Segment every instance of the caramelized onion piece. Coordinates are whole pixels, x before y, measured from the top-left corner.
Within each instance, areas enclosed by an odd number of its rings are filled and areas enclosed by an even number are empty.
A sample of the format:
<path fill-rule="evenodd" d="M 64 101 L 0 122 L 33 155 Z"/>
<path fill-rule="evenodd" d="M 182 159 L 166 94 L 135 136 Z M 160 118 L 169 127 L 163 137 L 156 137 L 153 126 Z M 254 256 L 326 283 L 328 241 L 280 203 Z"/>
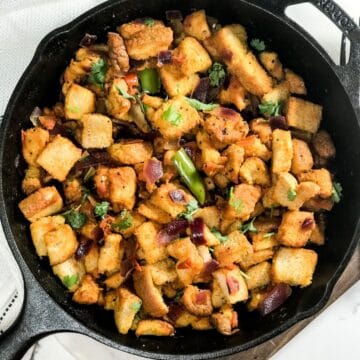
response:
<path fill-rule="evenodd" d="M 269 120 L 270 125 L 272 129 L 272 130 L 277 129 L 288 130 L 289 128 L 285 117 L 280 115 L 278 116 L 271 116 Z"/>
<path fill-rule="evenodd" d="M 202 245 L 206 244 L 206 240 L 204 234 L 205 230 L 205 226 L 204 222 L 202 218 L 195 218 L 190 225 L 191 233 L 191 238 L 192 242 L 196 245 Z"/>
<path fill-rule="evenodd" d="M 84 238 L 80 240 L 79 243 L 78 247 L 75 253 L 75 259 L 78 260 L 82 259 L 82 258 L 88 254 L 91 249 L 92 245 L 93 245 L 93 241 L 89 239 Z"/>
<path fill-rule="evenodd" d="M 258 310 L 262 316 L 264 316 L 270 313 L 280 307 L 286 300 L 291 294 L 291 289 L 289 285 L 283 283 L 275 285 L 268 293 L 267 293 L 264 299 L 260 304 L 258 308 Z"/>
<path fill-rule="evenodd" d="M 185 232 L 185 231 L 188 226 L 188 221 L 185 219 L 178 219 L 180 220 L 175 220 L 169 223 L 163 228 L 161 229 L 157 235 L 157 240 L 160 246 L 161 245 L 166 245 L 172 241 L 179 237 L 180 234 Z"/>
<path fill-rule="evenodd" d="M 157 158 L 153 158 L 145 161 L 143 169 L 143 176 L 146 182 L 151 185 L 155 184 L 155 182 L 159 180 L 163 175 L 163 171 L 162 162 L 156 159 Z"/>

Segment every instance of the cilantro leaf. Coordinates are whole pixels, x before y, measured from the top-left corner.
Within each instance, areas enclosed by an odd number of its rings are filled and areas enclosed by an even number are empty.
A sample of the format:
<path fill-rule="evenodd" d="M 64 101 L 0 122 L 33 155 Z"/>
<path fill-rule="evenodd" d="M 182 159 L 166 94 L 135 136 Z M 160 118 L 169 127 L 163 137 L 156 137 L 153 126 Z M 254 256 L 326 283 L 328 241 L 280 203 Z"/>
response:
<path fill-rule="evenodd" d="M 140 302 L 134 302 L 130 305 L 132 310 L 136 312 L 138 312 L 140 309 L 142 304 L 141 300 Z"/>
<path fill-rule="evenodd" d="M 289 201 L 294 201 L 297 195 L 297 194 L 294 188 L 290 188 L 290 190 L 288 192 L 287 196 Z"/>
<path fill-rule="evenodd" d="M 74 229 L 78 229 L 82 227 L 85 224 L 86 220 L 86 215 L 74 209 L 71 209 L 61 214 L 65 219 L 66 223 L 67 223 Z"/>
<path fill-rule="evenodd" d="M 267 101 L 258 105 L 260 111 L 263 115 L 270 116 L 277 116 L 281 115 L 282 108 L 283 106 L 282 102 L 277 102 Z"/>
<path fill-rule="evenodd" d="M 103 219 L 106 215 L 109 209 L 109 202 L 105 201 L 104 201 L 100 203 L 97 203 L 94 209 L 94 214 L 99 217 Z"/>
<path fill-rule="evenodd" d="M 257 38 L 255 38 L 251 40 L 250 45 L 255 49 L 260 52 L 264 51 L 266 48 L 264 41 L 261 40 Z"/>
<path fill-rule="evenodd" d="M 220 87 L 222 84 L 226 76 L 226 72 L 223 65 L 215 61 L 209 71 L 209 75 L 210 85 L 214 87 Z"/>
<path fill-rule="evenodd" d="M 255 232 L 259 231 L 257 229 L 254 225 L 254 222 L 256 218 L 255 216 L 250 222 L 241 225 L 241 230 L 242 234 L 245 234 L 247 232 Z"/>
<path fill-rule="evenodd" d="M 62 279 L 62 283 L 68 288 L 70 288 L 74 286 L 74 285 L 78 283 L 79 279 L 79 275 L 78 274 L 75 274 L 71 275 L 67 275 Z"/>
<path fill-rule="evenodd" d="M 234 195 L 234 187 L 232 187 L 230 188 L 229 197 L 229 205 L 235 209 L 236 213 L 240 213 L 241 212 L 243 207 L 243 203 L 240 199 L 236 199 Z"/>
<path fill-rule="evenodd" d="M 171 124 L 177 126 L 182 122 L 182 115 L 172 106 L 174 105 L 170 105 L 167 109 L 162 115 L 161 117 L 164 121 L 165 120 Z"/>
<path fill-rule="evenodd" d="M 219 106 L 218 104 L 210 103 L 209 104 L 203 103 L 195 99 L 190 98 L 186 97 L 186 101 L 194 108 L 199 111 L 210 111 L 214 109 Z"/>
<path fill-rule="evenodd" d="M 221 234 L 219 230 L 217 230 L 214 226 L 211 230 L 211 231 L 216 237 L 220 242 L 221 243 L 223 243 L 227 241 L 228 240 L 228 236 L 225 236 Z"/>
<path fill-rule="evenodd" d="M 187 205 L 186 206 L 186 211 L 179 214 L 178 217 L 180 218 L 184 218 L 190 221 L 192 220 L 192 217 L 199 207 L 198 208 L 198 203 L 195 199 L 191 199 Z"/>
<path fill-rule="evenodd" d="M 339 182 L 335 182 L 333 185 L 332 194 L 332 199 L 335 203 L 339 203 L 341 199 L 343 190 L 342 186 Z"/>
<path fill-rule="evenodd" d="M 120 95 L 126 99 L 131 100 L 136 100 L 136 97 L 129 94 L 124 90 L 120 87 L 119 86 L 115 86 L 115 87 L 120 94 Z"/>
<path fill-rule="evenodd" d="M 102 58 L 95 63 L 91 65 L 91 71 L 88 77 L 88 82 L 97 86 L 101 88 L 103 88 L 104 87 L 105 77 L 107 69 L 107 65 L 106 61 Z"/>
<path fill-rule="evenodd" d="M 155 20 L 151 18 L 145 18 L 143 21 L 143 22 L 145 25 L 150 27 L 154 26 L 155 22 Z"/>
<path fill-rule="evenodd" d="M 274 234 L 275 236 L 275 232 L 267 232 L 269 233 L 265 233 L 263 236 L 263 238 L 269 238 L 273 236 Z"/>
<path fill-rule="evenodd" d="M 131 227 L 133 223 L 133 218 L 131 214 L 128 210 L 122 210 L 119 216 L 117 216 L 115 221 L 112 225 L 113 229 L 117 231 L 125 230 Z"/>

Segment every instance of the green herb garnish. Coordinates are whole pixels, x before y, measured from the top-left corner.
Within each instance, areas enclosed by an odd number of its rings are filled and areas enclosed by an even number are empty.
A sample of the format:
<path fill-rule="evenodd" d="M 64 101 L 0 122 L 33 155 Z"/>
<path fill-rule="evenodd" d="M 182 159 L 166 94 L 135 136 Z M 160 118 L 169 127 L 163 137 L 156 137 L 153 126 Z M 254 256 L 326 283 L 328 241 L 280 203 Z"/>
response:
<path fill-rule="evenodd" d="M 82 189 L 81 204 L 83 204 L 88 198 L 91 192 L 88 188 L 84 187 Z"/>
<path fill-rule="evenodd" d="M 90 167 L 86 172 L 83 178 L 83 180 L 85 183 L 91 180 L 94 176 L 96 172 L 96 169 L 94 167 Z"/>
<path fill-rule="evenodd" d="M 220 242 L 221 243 L 223 243 L 227 241 L 228 240 L 228 236 L 225 236 L 221 234 L 219 230 L 214 227 L 211 230 L 211 231 L 216 237 Z"/>
<path fill-rule="evenodd" d="M 263 238 L 269 238 L 273 236 L 274 234 L 275 236 L 275 232 L 269 232 L 265 234 L 264 233 Z"/>
<path fill-rule="evenodd" d="M 209 71 L 209 75 L 210 85 L 214 87 L 220 87 L 226 76 L 226 72 L 223 65 L 217 62 L 214 62 L 210 70 Z"/>
<path fill-rule="evenodd" d="M 101 88 L 103 88 L 104 87 L 105 77 L 107 69 L 107 65 L 106 61 L 102 58 L 95 63 L 91 65 L 91 71 L 88 77 L 88 82 L 97 86 Z"/>
<path fill-rule="evenodd" d="M 68 223 L 72 228 L 77 229 L 81 228 L 85 223 L 86 221 L 86 215 L 82 213 L 75 209 L 71 209 L 61 214 L 65 219 L 66 223 Z"/>
<path fill-rule="evenodd" d="M 63 284 L 68 288 L 70 288 L 77 284 L 79 279 L 79 275 L 77 274 L 73 274 L 75 275 L 66 275 L 62 280 Z"/>
<path fill-rule="evenodd" d="M 174 298 L 174 301 L 179 302 L 182 296 L 183 296 L 184 290 L 182 289 L 178 291 L 177 292 Z"/>
<path fill-rule="evenodd" d="M 256 227 L 254 226 L 254 222 L 256 218 L 255 216 L 250 222 L 241 225 L 241 229 L 240 229 L 243 234 L 245 234 L 247 232 L 256 232 L 258 231 Z"/>
<path fill-rule="evenodd" d="M 115 223 L 112 224 L 112 227 L 117 231 L 126 230 L 132 226 L 133 222 L 133 218 L 131 214 L 128 210 L 122 210 L 120 213 L 120 214 L 116 219 Z"/>
<path fill-rule="evenodd" d="M 77 106 L 72 106 L 70 105 L 66 107 L 66 110 L 73 113 L 78 113 L 80 112 L 80 108 Z"/>
<path fill-rule="evenodd" d="M 241 274 L 244 278 L 249 279 L 251 278 L 246 274 L 246 273 L 241 270 L 240 271 Z"/>
<path fill-rule="evenodd" d="M 125 99 L 132 100 L 137 100 L 136 97 L 131 95 L 126 92 L 128 91 L 123 90 L 121 87 L 117 86 L 115 86 L 115 87 L 121 96 L 125 98 Z"/>
<path fill-rule="evenodd" d="M 131 304 L 131 308 L 134 312 L 138 312 L 140 310 L 142 303 L 143 302 L 134 302 Z"/>
<path fill-rule="evenodd" d="M 232 187 L 230 188 L 229 197 L 229 204 L 232 208 L 233 207 L 237 214 L 241 212 L 243 208 L 243 204 L 242 200 L 238 199 L 235 198 L 234 193 L 234 187 Z"/>
<path fill-rule="evenodd" d="M 277 102 L 267 101 L 258 105 L 260 111 L 263 115 L 270 116 L 277 116 L 281 115 L 282 108 L 283 106 L 282 102 Z"/>
<path fill-rule="evenodd" d="M 143 21 L 143 22 L 145 25 L 150 27 L 154 26 L 155 22 L 155 20 L 151 18 L 145 18 Z"/>
<path fill-rule="evenodd" d="M 251 40 L 250 45 L 255 49 L 260 52 L 264 51 L 266 48 L 264 41 L 261 40 L 257 38 L 255 38 Z"/>
<path fill-rule="evenodd" d="M 102 219 L 105 217 L 109 209 L 109 202 L 105 201 L 104 201 L 100 203 L 97 203 L 94 209 L 94 214 Z"/>
<path fill-rule="evenodd" d="M 333 185 L 332 194 L 331 198 L 335 203 L 339 203 L 341 199 L 343 190 L 342 186 L 339 182 L 335 182 Z"/>
<path fill-rule="evenodd" d="M 198 203 L 195 199 L 191 199 L 187 205 L 186 206 L 186 211 L 183 212 L 178 215 L 179 218 L 184 218 L 190 221 L 191 221 L 194 214 L 198 209 L 199 208 Z"/>
<path fill-rule="evenodd" d="M 290 189 L 287 194 L 288 200 L 290 201 L 294 201 L 297 195 L 297 194 L 294 188 L 290 188 Z"/>
<path fill-rule="evenodd" d="M 209 104 L 203 103 L 195 99 L 190 98 L 186 97 L 186 101 L 194 108 L 199 111 L 210 111 L 214 109 L 219 106 L 218 104 L 210 103 Z"/>
<path fill-rule="evenodd" d="M 162 115 L 161 118 L 166 121 L 175 126 L 179 126 L 182 121 L 182 116 L 171 104 L 167 109 Z"/>

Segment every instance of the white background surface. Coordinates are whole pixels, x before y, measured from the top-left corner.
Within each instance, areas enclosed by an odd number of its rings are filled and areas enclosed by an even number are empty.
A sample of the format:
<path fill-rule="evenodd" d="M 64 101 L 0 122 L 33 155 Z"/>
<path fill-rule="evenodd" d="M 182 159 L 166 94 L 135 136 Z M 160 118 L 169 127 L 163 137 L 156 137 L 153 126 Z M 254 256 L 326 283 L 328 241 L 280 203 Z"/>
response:
<path fill-rule="evenodd" d="M 0 116 L 4 111 L 6 104 L 16 83 L 30 60 L 38 43 L 49 31 L 70 21 L 79 14 L 102 2 L 97 0 L 0 0 L 0 57 L 1 61 L 0 70 Z M 341 358 L 349 360 L 360 359 L 360 281 L 347 292 L 275 355 L 274 360 L 312 359 L 323 360 L 337 360 Z M 29 351 L 25 358 L 33 360 L 88 360 L 99 359 L 103 360 L 118 359 L 130 360 L 139 358 L 108 348 L 82 336 L 71 334 L 59 334 L 49 337 L 42 341 Z M 309 4 L 287 10 L 287 14 L 309 30 L 325 48 L 336 62 L 339 57 L 340 40 L 341 34 L 323 15 L 319 13 Z M 338 0 L 337 2 L 357 21 L 360 14 L 360 0 Z M 2 257 L 7 256 L 4 236 L 0 231 L 0 253 Z"/>

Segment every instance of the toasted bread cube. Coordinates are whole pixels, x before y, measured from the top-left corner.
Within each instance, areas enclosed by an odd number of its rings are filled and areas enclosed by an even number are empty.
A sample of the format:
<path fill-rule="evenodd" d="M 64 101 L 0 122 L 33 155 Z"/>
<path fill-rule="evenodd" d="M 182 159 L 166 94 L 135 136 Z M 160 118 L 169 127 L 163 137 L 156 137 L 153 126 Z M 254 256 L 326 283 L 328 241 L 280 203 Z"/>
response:
<path fill-rule="evenodd" d="M 246 280 L 248 289 L 251 290 L 256 288 L 263 287 L 269 284 L 271 280 L 271 264 L 268 262 L 264 261 L 248 269 L 246 273 L 247 277 Z"/>
<path fill-rule="evenodd" d="M 315 224 L 315 226 L 311 234 L 309 239 L 311 243 L 315 244 L 320 246 L 325 244 L 325 237 L 324 230 L 317 224 Z"/>
<path fill-rule="evenodd" d="M 162 260 L 167 258 L 166 248 L 165 244 L 161 244 L 158 238 L 158 233 L 161 229 L 153 223 L 149 221 L 150 222 L 145 222 L 138 227 L 135 231 L 135 235 L 140 246 L 142 250 L 146 261 L 150 264 L 154 264 Z"/>
<path fill-rule="evenodd" d="M 215 206 L 209 206 L 207 207 L 201 208 L 197 210 L 193 216 L 193 219 L 198 218 L 202 218 L 204 222 L 210 229 L 215 228 L 219 228 L 220 220 L 220 213 L 219 209 Z"/>
<path fill-rule="evenodd" d="M 191 322 L 191 327 L 196 330 L 202 331 L 205 330 L 209 330 L 213 328 L 213 327 L 210 321 L 209 317 L 201 317 Z"/>
<path fill-rule="evenodd" d="M 22 153 L 25 160 L 29 165 L 34 166 L 38 166 L 36 161 L 38 157 L 45 147 L 49 140 L 49 132 L 41 128 L 35 127 L 37 128 L 32 128 L 25 131 L 23 129 L 21 133 L 22 147 Z"/>
<path fill-rule="evenodd" d="M 85 275 L 82 280 L 80 285 L 75 291 L 73 295 L 72 300 L 78 303 L 83 304 L 96 304 L 98 300 L 100 293 L 100 289 L 98 284 L 96 283 L 91 275 Z"/>
<path fill-rule="evenodd" d="M 47 217 L 44 217 L 37 220 L 30 224 L 31 237 L 37 253 L 39 257 L 47 256 L 47 250 L 45 240 L 45 234 L 56 229 L 61 225 L 65 223 L 65 218 L 62 216 L 51 216 Z"/>
<path fill-rule="evenodd" d="M 154 191 L 150 199 L 151 203 L 169 214 L 174 219 L 181 213 L 186 210 L 186 205 L 192 200 L 194 200 L 193 196 L 189 194 L 186 190 L 178 185 L 171 183 L 166 183 L 168 184 L 163 184 L 158 188 Z M 181 191 L 184 197 L 184 201 L 175 203 L 175 202 L 171 200 L 170 193 L 174 191 Z"/>
<path fill-rule="evenodd" d="M 125 23 L 119 27 L 119 31 L 122 37 L 124 38 L 127 51 L 130 58 L 137 60 L 145 60 L 149 58 L 157 56 L 159 52 L 167 50 L 173 41 L 173 33 L 171 28 L 164 26 L 163 22 L 155 20 L 153 25 L 149 26 L 144 23 L 136 22 Z"/>
<path fill-rule="evenodd" d="M 125 212 L 121 211 L 119 215 L 115 217 L 114 223 L 116 232 L 120 233 L 124 238 L 128 238 L 132 236 L 137 228 L 147 220 L 141 215 L 138 212 L 134 212 L 130 213 L 125 211 Z M 129 220 L 129 224 L 126 223 L 126 220 Z M 115 225 L 120 224 L 120 227 Z"/>
<path fill-rule="evenodd" d="M 228 305 L 225 305 L 221 307 L 220 311 L 211 315 L 210 320 L 211 322 L 217 330 L 219 332 L 223 335 L 229 336 L 233 334 L 233 333 L 237 331 L 235 328 L 237 328 L 238 324 L 238 320 L 237 313 L 236 311 L 232 309 L 232 307 Z"/>
<path fill-rule="evenodd" d="M 252 244 L 254 252 L 260 251 L 262 250 L 271 249 L 274 247 L 279 245 L 276 239 L 276 235 L 275 232 L 270 232 L 266 233 L 260 232 L 258 228 L 256 227 L 257 228 L 259 232 L 257 233 L 251 234 L 252 240 Z"/>
<path fill-rule="evenodd" d="M 247 137 L 236 142 L 238 143 L 236 144 L 244 148 L 245 152 L 245 157 L 252 157 L 250 156 L 258 157 L 265 161 L 268 161 L 271 157 L 271 151 L 269 151 L 266 145 L 261 142 L 260 138 L 254 135 L 251 135 Z"/>
<path fill-rule="evenodd" d="M 250 123 L 250 127 L 251 131 L 259 137 L 261 142 L 269 146 L 271 145 L 272 135 L 272 130 L 268 120 L 266 120 L 263 118 L 255 118 L 257 119 L 253 119 Z"/>
<path fill-rule="evenodd" d="M 80 120 L 84 114 L 94 113 L 95 109 L 96 101 L 96 97 L 94 93 L 88 89 L 77 84 L 73 83 L 69 89 L 65 97 L 65 115 L 66 119 Z"/>
<path fill-rule="evenodd" d="M 120 264 L 124 253 L 124 249 L 121 245 L 122 239 L 121 235 L 117 234 L 110 234 L 106 236 L 105 235 L 104 244 L 100 249 L 99 257 L 98 262 L 98 270 L 100 274 L 106 273 L 106 274 L 110 275 L 120 270 Z"/>
<path fill-rule="evenodd" d="M 200 10 L 190 14 L 185 18 L 183 23 L 184 27 L 184 31 L 186 35 L 191 36 L 195 38 L 199 41 L 202 41 L 211 36 L 211 33 L 207 21 L 206 17 L 205 10 Z"/>
<path fill-rule="evenodd" d="M 259 58 L 261 63 L 265 68 L 271 75 L 273 77 L 278 80 L 282 79 L 284 75 L 283 68 L 281 62 L 279 61 L 278 54 L 274 52 L 264 51 L 259 53 Z"/>
<path fill-rule="evenodd" d="M 135 332 L 136 336 L 172 336 L 175 334 L 175 330 L 173 326 L 169 323 L 165 321 L 159 320 L 140 320 L 138 324 Z"/>
<path fill-rule="evenodd" d="M 298 211 L 288 211 L 283 215 L 281 224 L 280 225 L 277 238 L 278 242 L 286 246 L 297 247 L 301 247 L 305 246 L 309 239 L 311 234 L 315 227 L 314 215 L 310 212 Z"/>
<path fill-rule="evenodd" d="M 48 143 L 37 159 L 37 163 L 42 167 L 54 178 L 60 181 L 64 181 L 74 164 L 80 159 L 82 154 L 82 150 L 76 147 L 70 140 L 59 135 L 57 135 L 52 141 Z"/>
<path fill-rule="evenodd" d="M 141 270 L 136 269 L 133 274 L 134 287 L 138 296 L 142 299 L 143 303 L 143 307 L 145 311 L 149 314 L 154 317 L 161 317 L 167 314 L 169 310 L 162 297 L 160 290 L 154 285 L 151 274 L 151 270 L 149 266 L 143 266 Z"/>
<path fill-rule="evenodd" d="M 31 222 L 33 222 L 43 217 L 55 214 L 61 210 L 63 206 L 63 201 L 55 186 L 48 187 L 41 188 L 24 199 L 19 203 L 19 207 L 25 218 Z"/>
<path fill-rule="evenodd" d="M 128 113 L 131 107 L 131 103 L 130 99 L 126 99 L 125 97 L 121 95 L 121 90 L 126 94 L 129 90 L 128 86 L 124 79 L 120 78 L 115 78 L 112 83 L 109 93 L 105 101 L 106 109 L 108 114 L 120 120 L 128 121 Z"/>
<path fill-rule="evenodd" d="M 157 223 L 164 224 L 171 222 L 172 218 L 168 213 L 152 204 L 148 201 L 141 203 L 140 204 L 137 210 L 142 216 Z"/>
<path fill-rule="evenodd" d="M 131 165 L 139 163 L 144 162 L 152 157 L 153 150 L 152 143 L 141 140 L 123 140 L 118 143 L 113 144 L 108 150 L 109 154 L 117 161 L 124 164 Z"/>
<path fill-rule="evenodd" d="M 190 313 L 197 316 L 207 316 L 211 314 L 213 310 L 211 302 L 211 294 L 210 290 L 202 290 L 197 287 L 192 285 L 188 285 L 185 289 L 183 295 L 180 300 L 181 302 Z"/>
<path fill-rule="evenodd" d="M 322 106 L 313 103 L 299 98 L 294 97 L 290 97 L 287 104 L 286 109 L 286 116 L 288 125 L 313 134 L 317 132 L 322 118 Z"/>
<path fill-rule="evenodd" d="M 272 172 L 277 174 L 283 172 L 289 172 L 291 168 L 291 164 L 293 155 L 292 140 L 290 131 L 286 131 L 279 129 L 273 131 L 272 149 L 273 153 L 272 164 Z"/>
<path fill-rule="evenodd" d="M 116 289 L 120 287 L 123 283 L 125 281 L 125 277 L 121 275 L 121 272 L 119 271 L 120 272 L 116 272 L 109 276 L 108 276 L 104 282 L 105 285 L 107 289 Z"/>
<path fill-rule="evenodd" d="M 110 146 L 113 142 L 112 135 L 112 121 L 106 116 L 99 114 L 85 114 L 81 119 L 82 126 L 79 137 L 79 141 L 83 148 L 87 149 L 90 148 L 106 148 Z"/>
<path fill-rule="evenodd" d="M 73 256 L 67 260 L 63 262 L 52 267 L 54 274 L 57 275 L 62 282 L 68 289 L 70 292 L 74 292 L 78 287 L 82 279 L 85 274 L 85 271 L 83 263 L 75 260 Z"/>
<path fill-rule="evenodd" d="M 142 95 L 142 103 L 147 106 L 154 109 L 158 109 L 164 103 L 164 99 L 160 97 L 150 95 L 146 93 Z"/>
<path fill-rule="evenodd" d="M 191 131 L 196 126 L 200 123 L 200 117 L 197 111 L 188 103 L 184 97 L 180 96 L 176 96 L 163 104 L 153 115 L 150 119 L 154 128 L 160 132 L 162 136 L 168 139 L 177 139 Z"/>
<path fill-rule="evenodd" d="M 305 95 L 308 93 L 307 92 L 304 81 L 300 76 L 296 74 L 292 71 L 288 69 L 285 69 L 285 81 L 288 83 L 289 87 L 290 93 L 295 94 L 301 95 Z"/>
<path fill-rule="evenodd" d="M 83 188 L 81 183 L 79 179 L 75 178 L 70 178 L 63 182 L 63 189 L 66 201 L 69 203 L 80 201 L 83 195 Z"/>
<path fill-rule="evenodd" d="M 330 173 L 327 169 L 323 168 L 319 169 L 315 169 L 304 172 L 297 175 L 300 182 L 308 181 L 316 183 L 320 188 L 319 196 L 323 198 L 327 198 L 331 196 L 332 194 L 332 190 L 333 186 Z"/>
<path fill-rule="evenodd" d="M 177 279 L 177 275 L 175 267 L 175 262 L 171 259 L 168 258 L 166 259 L 158 262 L 150 266 L 153 281 L 155 285 L 159 286 L 164 285 L 164 284 L 173 282 Z"/>
<path fill-rule="evenodd" d="M 114 290 L 110 290 L 105 293 L 104 300 L 104 305 L 103 305 L 105 310 L 114 310 L 116 305 L 117 297 L 117 292 Z"/>
<path fill-rule="evenodd" d="M 307 249 L 295 249 L 282 247 L 275 254 L 272 264 L 272 278 L 275 283 L 285 283 L 294 286 L 298 286 L 305 287 L 311 284 L 313 275 L 317 262 L 318 255 L 315 251 Z"/>
<path fill-rule="evenodd" d="M 231 76 L 229 85 L 226 89 L 222 89 L 219 94 L 219 100 L 220 104 L 234 104 L 240 112 L 242 110 L 248 105 L 248 101 L 246 98 L 247 92 L 240 82 L 235 76 Z"/>
<path fill-rule="evenodd" d="M 198 72 L 206 72 L 210 68 L 212 63 L 210 57 L 206 51 L 199 42 L 195 38 L 191 37 L 185 37 L 180 43 L 173 53 L 173 60 L 176 64 L 183 75 L 188 76 Z"/>
<path fill-rule="evenodd" d="M 270 178 L 267 167 L 264 161 L 257 157 L 248 157 L 241 166 L 239 173 L 241 180 L 248 184 L 252 185 L 256 184 L 266 186 L 270 184 Z"/>
<path fill-rule="evenodd" d="M 252 266 L 267 260 L 271 259 L 274 255 L 274 250 L 272 249 L 263 249 L 265 250 L 256 251 L 249 255 L 245 260 L 240 263 L 241 268 L 246 269 L 250 268 Z"/>
<path fill-rule="evenodd" d="M 140 309 L 142 304 L 142 302 L 140 298 L 132 293 L 128 290 L 124 288 L 119 288 L 117 291 L 117 298 L 114 310 L 114 315 L 115 323 L 120 334 L 127 334 L 133 323 L 135 316 Z"/>
<path fill-rule="evenodd" d="M 56 265 L 65 261 L 73 256 L 78 246 L 78 244 L 75 232 L 72 229 L 70 225 L 66 224 L 62 224 L 53 230 L 48 232 L 44 235 L 44 239 L 46 246 L 49 259 L 51 265 Z"/>
<path fill-rule="evenodd" d="M 293 157 L 292 159 L 291 172 L 295 174 L 298 174 L 305 171 L 311 170 L 313 166 L 313 158 L 309 147 L 306 142 L 303 141 L 298 139 L 292 139 Z"/>
<path fill-rule="evenodd" d="M 255 208 L 256 203 L 257 203 L 261 196 L 261 191 L 259 187 L 251 185 L 245 184 L 241 184 L 234 186 L 233 195 L 229 198 L 227 207 L 224 213 L 224 219 L 239 219 L 245 221 L 249 219 L 251 215 Z"/>
<path fill-rule="evenodd" d="M 242 261 L 248 257 L 253 251 L 252 247 L 247 238 L 239 231 L 237 230 L 232 232 L 228 235 L 228 239 L 223 243 L 216 246 L 214 251 L 214 255 L 219 264 L 224 267 L 233 265 L 234 263 L 238 263 Z"/>
<path fill-rule="evenodd" d="M 22 191 L 27 195 L 29 195 L 37 190 L 41 188 L 42 184 L 42 172 L 41 168 L 33 166 L 29 166 L 29 168 L 25 171 L 25 175 L 21 185 Z"/>
<path fill-rule="evenodd" d="M 227 157 L 227 161 L 225 167 L 225 176 L 231 181 L 236 184 L 240 183 L 239 182 L 239 176 L 241 167 L 244 161 L 245 150 L 241 147 L 235 144 L 231 144 L 222 154 L 222 155 Z"/>
<path fill-rule="evenodd" d="M 248 299 L 248 288 L 245 280 L 238 266 L 233 267 L 235 268 L 229 269 L 223 269 L 224 274 L 225 272 L 226 282 L 229 293 L 228 297 L 228 301 L 230 304 L 234 304 L 238 302 L 244 301 Z"/>
<path fill-rule="evenodd" d="M 88 273 L 96 277 L 98 276 L 98 267 L 99 251 L 98 247 L 93 243 L 89 251 L 84 257 L 84 265 L 87 273 Z"/>

